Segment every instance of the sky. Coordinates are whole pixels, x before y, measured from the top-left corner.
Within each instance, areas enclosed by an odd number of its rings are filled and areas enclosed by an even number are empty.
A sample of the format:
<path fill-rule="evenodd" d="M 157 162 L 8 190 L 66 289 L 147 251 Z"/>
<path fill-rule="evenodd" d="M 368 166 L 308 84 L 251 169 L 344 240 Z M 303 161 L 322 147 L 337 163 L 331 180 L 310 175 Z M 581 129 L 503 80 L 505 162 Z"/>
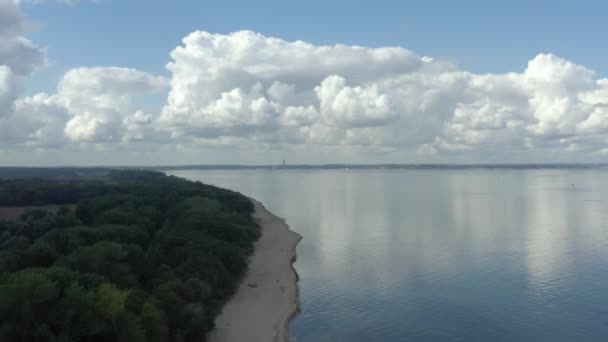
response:
<path fill-rule="evenodd" d="M 285 158 L 289 164 L 356 163 L 517 163 L 608 162 L 608 50 L 605 46 L 607 3 L 600 1 L 308 1 L 0 0 L 0 166 L 224 164 L 278 164 Z"/>

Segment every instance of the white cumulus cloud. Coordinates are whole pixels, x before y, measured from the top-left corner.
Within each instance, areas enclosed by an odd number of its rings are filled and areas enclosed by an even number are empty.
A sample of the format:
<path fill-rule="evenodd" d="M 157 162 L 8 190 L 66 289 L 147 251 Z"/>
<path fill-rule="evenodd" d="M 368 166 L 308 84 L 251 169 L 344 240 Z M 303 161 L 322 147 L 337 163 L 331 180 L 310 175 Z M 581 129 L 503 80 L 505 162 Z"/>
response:
<path fill-rule="evenodd" d="M 0 65 L 0 118 L 10 115 L 13 112 L 14 102 L 16 95 L 15 85 L 13 79 L 13 75 L 12 70 L 8 67 L 4 65 Z"/>
<path fill-rule="evenodd" d="M 151 95 L 164 89 L 168 83 L 164 78 L 153 76 L 139 70 L 111 67 L 97 67 L 93 68 L 79 68 L 68 71 L 60 82 L 56 94 L 41 94 L 17 100 L 14 115 L 5 119 L 3 126 L 12 128 L 4 133 L 5 142 L 42 147 L 63 147 L 70 143 L 95 143 L 124 142 L 130 140 L 141 140 L 147 132 L 151 136 L 155 130 L 151 125 L 151 120 L 135 102 L 138 97 Z"/>
<path fill-rule="evenodd" d="M 59 83 L 57 96 L 63 101 L 66 109 L 71 115 L 71 119 L 67 122 L 64 132 L 68 139 L 77 142 L 91 142 L 122 141 L 126 129 L 125 124 L 138 119 L 131 119 L 131 115 L 141 117 L 141 110 L 133 102 L 136 97 L 149 95 L 161 91 L 167 84 L 165 78 L 152 76 L 144 72 L 132 69 L 109 67 L 71 69 Z"/>
<path fill-rule="evenodd" d="M 339 45 L 331 46 L 318 46 L 299 41 L 290 42 L 248 31 L 241 31 L 225 35 L 197 32 L 188 35 L 171 54 L 173 61 L 167 65 L 172 74 L 170 94 L 158 121 L 175 136 L 212 137 L 233 137 L 271 143 L 364 146 L 374 149 L 417 152 L 421 154 L 469 153 L 481 151 L 498 155 L 513 151 L 540 151 L 548 149 L 569 153 L 576 146 L 592 152 L 603 149 L 603 142 L 594 135 L 607 132 L 608 81 L 596 78 L 592 70 L 550 54 L 538 54 L 523 71 L 504 74 L 477 74 L 461 70 L 451 64 L 396 47 L 378 48 Z"/>
<path fill-rule="evenodd" d="M 0 119 L 5 118 L 13 114 L 15 106 L 14 102 L 17 96 L 17 89 L 21 79 L 32 73 L 35 69 L 44 65 L 45 61 L 44 51 L 22 36 L 24 27 L 24 20 L 16 3 L 12 0 L 0 0 Z"/>
<path fill-rule="evenodd" d="M 56 93 L 19 98 L 15 79 L 26 76 L 44 63 L 44 52 L 22 36 L 19 30 L 20 15 L 16 7 L 4 6 L 12 10 L 16 19 L 12 29 L 0 27 L 0 47 L 0 144 L 42 147 L 60 149 L 92 144 L 127 149 L 137 144 L 152 144 L 156 147 L 186 151 L 200 147 L 268 150 L 323 151 L 334 156 L 347 156 L 358 163 L 370 160 L 392 162 L 394 157 L 415 158 L 397 160 L 406 161 L 457 157 L 464 161 L 531 161 L 548 156 L 560 160 L 604 158 L 607 150 L 608 116 L 608 79 L 598 77 L 593 70 L 551 54 L 538 54 L 519 70 L 502 74 L 479 74 L 463 70 L 456 65 L 398 47 L 373 48 L 342 45 L 316 45 L 300 41 L 288 41 L 249 31 L 220 34 L 197 31 L 190 34 L 171 53 L 167 68 L 170 74 L 169 80 L 137 70 L 117 67 L 76 68 L 68 71 L 59 82 Z M 167 101 L 157 108 L 142 105 L 151 96 L 160 96 L 168 89 Z"/>

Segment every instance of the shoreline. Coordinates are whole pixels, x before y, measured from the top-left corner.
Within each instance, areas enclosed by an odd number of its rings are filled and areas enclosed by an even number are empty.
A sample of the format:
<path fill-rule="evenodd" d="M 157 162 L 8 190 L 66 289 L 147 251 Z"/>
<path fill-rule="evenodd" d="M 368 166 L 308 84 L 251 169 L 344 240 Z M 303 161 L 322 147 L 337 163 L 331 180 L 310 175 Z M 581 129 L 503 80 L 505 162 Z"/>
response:
<path fill-rule="evenodd" d="M 290 342 L 289 327 L 291 322 L 300 312 L 299 288 L 298 286 L 299 276 L 293 266 L 297 258 L 296 247 L 302 237 L 298 234 L 290 230 L 285 220 L 271 213 L 257 200 L 251 199 L 255 209 L 252 215 L 261 228 L 261 236 L 254 246 L 254 254 L 250 257 L 248 270 L 236 292 L 226 303 L 215 321 L 215 327 L 208 336 L 210 342 L 238 342 L 242 341 L 255 342 Z"/>

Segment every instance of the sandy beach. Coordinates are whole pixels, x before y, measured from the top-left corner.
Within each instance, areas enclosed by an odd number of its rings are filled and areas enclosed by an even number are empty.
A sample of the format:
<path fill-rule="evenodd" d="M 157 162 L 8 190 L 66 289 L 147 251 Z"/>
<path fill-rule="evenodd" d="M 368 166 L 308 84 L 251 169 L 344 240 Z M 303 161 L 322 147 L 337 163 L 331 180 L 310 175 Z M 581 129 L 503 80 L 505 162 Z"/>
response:
<path fill-rule="evenodd" d="M 290 230 L 284 220 L 270 213 L 257 200 L 252 200 L 255 207 L 254 217 L 262 229 L 262 235 L 255 245 L 255 251 L 249 263 L 249 269 L 239 288 L 233 297 L 226 304 L 222 312 L 216 319 L 216 326 L 209 336 L 209 342 L 261 342 L 290 341 L 289 324 L 291 320 L 299 311 L 299 303 L 298 276 L 292 265 L 296 257 L 296 246 L 301 239 L 300 235 Z"/>

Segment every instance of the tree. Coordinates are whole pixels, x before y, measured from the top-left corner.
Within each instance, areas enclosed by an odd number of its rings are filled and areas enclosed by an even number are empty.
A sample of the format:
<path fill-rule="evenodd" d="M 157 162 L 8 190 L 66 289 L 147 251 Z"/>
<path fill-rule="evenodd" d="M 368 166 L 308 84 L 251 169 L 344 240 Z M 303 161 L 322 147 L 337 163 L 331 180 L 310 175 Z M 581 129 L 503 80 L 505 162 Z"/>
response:
<path fill-rule="evenodd" d="M 0 180 L 0 204 L 29 206 L 53 204 L 78 204 L 73 212 L 68 206 L 56 210 L 30 210 L 20 220 L 0 221 L 0 341 L 46 341 L 61 342 L 150 341 L 154 342 L 204 340 L 222 304 L 234 290 L 246 269 L 246 261 L 260 230 L 250 217 L 253 207 L 250 201 L 238 193 L 153 172 L 133 171 L 106 171 L 104 180 L 63 180 Z"/>
<path fill-rule="evenodd" d="M 4 279 L 0 284 L 0 340 L 16 340 L 20 341 L 39 340 L 50 337 L 49 327 L 47 322 L 57 302 L 60 293 L 55 283 L 49 279 L 44 273 L 32 270 L 13 273 Z"/>
<path fill-rule="evenodd" d="M 64 291 L 64 295 L 51 318 L 52 321 L 57 328 L 59 336 L 65 338 L 72 338 L 76 340 L 84 339 L 86 337 L 91 336 L 102 335 L 105 331 L 109 330 L 109 325 L 101 319 L 95 311 L 96 305 L 96 295 L 95 291 L 89 291 L 76 281 L 73 281 Z"/>
<path fill-rule="evenodd" d="M 104 283 L 99 286 L 96 295 L 96 308 L 100 315 L 111 323 L 115 336 L 119 337 L 119 331 L 118 320 L 119 314 L 125 310 L 125 304 L 128 294 L 128 293 L 120 290 L 112 284 Z"/>
<path fill-rule="evenodd" d="M 169 341 L 169 332 L 165 315 L 157 306 L 150 301 L 148 301 L 143 304 L 140 316 L 140 321 L 141 325 L 145 330 L 148 341 L 153 342 L 164 342 Z"/>

